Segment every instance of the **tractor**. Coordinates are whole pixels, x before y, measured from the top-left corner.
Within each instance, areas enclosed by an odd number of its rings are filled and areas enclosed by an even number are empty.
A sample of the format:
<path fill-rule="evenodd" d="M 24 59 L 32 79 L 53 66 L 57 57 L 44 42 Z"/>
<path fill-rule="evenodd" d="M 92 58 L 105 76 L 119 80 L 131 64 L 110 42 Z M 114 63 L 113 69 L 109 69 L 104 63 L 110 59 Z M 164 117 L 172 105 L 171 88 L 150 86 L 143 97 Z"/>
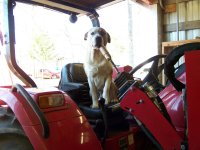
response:
<path fill-rule="evenodd" d="M 97 1 L 83 1 L 79 2 L 71 0 L 28 0 L 3 0 L 2 5 L 3 11 L 1 21 L 0 35 L 1 41 L 1 59 L 5 58 L 7 67 L 23 84 L 17 83 L 0 86 L 0 150 L 14 149 L 19 150 L 29 150 L 33 149 L 38 150 L 71 149 L 120 150 L 153 150 L 157 149 L 162 150 L 198 150 L 200 147 L 198 140 L 199 127 L 198 114 L 200 113 L 197 102 L 199 83 L 200 70 L 197 64 L 200 64 L 200 43 L 192 43 L 176 47 L 169 55 L 157 55 L 152 57 L 135 67 L 127 70 L 118 71 L 113 79 L 119 90 L 118 96 L 121 102 L 104 105 L 104 99 L 99 99 L 99 104 L 100 108 L 96 109 L 90 108 L 91 100 L 86 76 L 84 72 L 82 63 L 70 63 L 63 66 L 60 81 L 58 87 L 38 87 L 32 78 L 20 68 L 17 62 L 15 54 L 15 21 L 13 13 L 15 6 L 19 3 L 23 3 L 41 6 L 71 15 L 70 21 L 75 22 L 78 15 L 87 15 L 90 19 L 93 26 L 100 26 L 96 9 L 110 2 L 116 2 L 111 0 Z M 142 67 L 148 63 L 152 63 L 147 75 L 141 80 L 133 75 Z M 166 85 L 164 85 L 160 82 L 159 77 L 163 70 L 167 78 Z M 180 57 L 185 57 L 185 63 L 176 65 Z M 3 69 L 1 73 L 5 73 Z M 113 63 L 115 69 L 117 68 Z"/>

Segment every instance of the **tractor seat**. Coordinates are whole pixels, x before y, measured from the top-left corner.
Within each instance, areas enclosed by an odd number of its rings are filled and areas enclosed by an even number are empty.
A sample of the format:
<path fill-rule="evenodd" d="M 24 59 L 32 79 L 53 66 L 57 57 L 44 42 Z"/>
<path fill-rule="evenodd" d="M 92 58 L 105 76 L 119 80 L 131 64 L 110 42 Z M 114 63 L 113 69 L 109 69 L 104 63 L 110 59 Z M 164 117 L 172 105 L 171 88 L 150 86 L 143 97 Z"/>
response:
<path fill-rule="evenodd" d="M 87 81 L 87 77 L 84 70 L 83 65 L 82 63 L 69 63 L 62 68 L 61 73 L 61 77 L 58 88 L 63 91 L 69 95 L 76 103 L 77 105 L 81 104 L 84 105 L 90 105 L 91 103 L 90 97 L 89 94 L 89 86 Z"/>
<path fill-rule="evenodd" d="M 93 109 L 90 107 L 92 103 L 92 100 L 89 94 L 89 86 L 85 72 L 82 63 L 69 63 L 62 68 L 61 73 L 61 78 L 59 84 L 59 89 L 63 91 L 69 95 L 72 98 L 82 111 L 92 125 L 97 126 L 102 126 L 101 123 L 104 122 L 102 110 L 100 109 Z M 126 124 L 124 121 L 124 112 L 120 107 L 116 107 L 116 104 L 110 104 L 107 106 L 105 106 L 105 112 L 107 117 L 108 123 L 107 121 L 108 127 L 118 126 L 120 122 L 120 124 Z"/>

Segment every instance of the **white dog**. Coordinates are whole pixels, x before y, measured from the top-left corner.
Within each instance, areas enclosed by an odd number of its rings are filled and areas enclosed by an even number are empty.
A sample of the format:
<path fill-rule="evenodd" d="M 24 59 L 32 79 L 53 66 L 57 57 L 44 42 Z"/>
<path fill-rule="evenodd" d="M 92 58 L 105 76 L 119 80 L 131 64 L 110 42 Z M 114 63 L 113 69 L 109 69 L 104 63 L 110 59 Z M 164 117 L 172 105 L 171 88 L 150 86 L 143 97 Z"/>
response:
<path fill-rule="evenodd" d="M 110 35 L 102 28 L 98 27 L 94 27 L 86 33 L 84 39 L 88 41 L 88 50 L 87 54 L 86 61 L 84 64 L 84 68 L 87 76 L 90 89 L 90 93 L 92 97 L 92 108 L 98 108 L 98 101 L 99 97 L 103 97 L 105 100 L 105 104 L 109 104 L 111 102 L 116 102 L 118 101 L 117 94 L 117 89 L 115 85 L 112 81 L 112 65 L 104 56 L 99 49 L 103 46 L 105 48 L 107 43 L 110 43 Z"/>

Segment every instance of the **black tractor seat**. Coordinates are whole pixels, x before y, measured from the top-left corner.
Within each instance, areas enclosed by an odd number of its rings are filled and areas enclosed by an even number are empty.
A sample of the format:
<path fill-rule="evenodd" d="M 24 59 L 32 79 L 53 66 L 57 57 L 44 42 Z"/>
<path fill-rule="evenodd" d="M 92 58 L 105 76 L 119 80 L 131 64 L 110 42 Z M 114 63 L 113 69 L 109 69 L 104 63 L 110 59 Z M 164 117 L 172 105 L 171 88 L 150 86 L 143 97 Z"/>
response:
<path fill-rule="evenodd" d="M 105 127 L 105 120 L 108 127 L 109 128 L 113 128 L 117 127 L 124 128 L 122 127 L 127 128 L 127 124 L 125 122 L 124 111 L 120 108 L 118 104 L 115 103 L 111 104 L 105 106 L 104 112 L 103 113 L 101 108 L 94 109 L 90 107 L 92 103 L 92 101 L 91 97 L 89 93 L 89 86 L 85 72 L 82 63 L 69 63 L 62 68 L 61 73 L 61 78 L 59 84 L 59 89 L 63 91 L 69 95 L 75 102 L 77 104 L 88 120 L 93 127 L 97 134 L 97 135 L 101 137 L 104 129 Z M 104 115 L 104 114 L 106 114 L 106 121 Z"/>

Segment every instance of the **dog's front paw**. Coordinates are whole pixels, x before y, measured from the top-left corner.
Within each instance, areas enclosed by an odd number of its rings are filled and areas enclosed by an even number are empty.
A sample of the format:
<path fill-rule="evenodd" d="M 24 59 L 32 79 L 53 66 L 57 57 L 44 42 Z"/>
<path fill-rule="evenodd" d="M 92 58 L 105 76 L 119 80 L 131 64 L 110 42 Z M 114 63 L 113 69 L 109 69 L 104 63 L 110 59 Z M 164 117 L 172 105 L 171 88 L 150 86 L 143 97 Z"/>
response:
<path fill-rule="evenodd" d="M 116 98 L 117 99 L 114 99 L 110 102 L 116 103 L 120 101 Z"/>
<path fill-rule="evenodd" d="M 109 98 L 105 99 L 105 105 L 109 104 L 111 102 Z"/>
<path fill-rule="evenodd" d="M 98 104 L 92 104 L 90 107 L 94 109 L 97 108 L 99 108 Z"/>

